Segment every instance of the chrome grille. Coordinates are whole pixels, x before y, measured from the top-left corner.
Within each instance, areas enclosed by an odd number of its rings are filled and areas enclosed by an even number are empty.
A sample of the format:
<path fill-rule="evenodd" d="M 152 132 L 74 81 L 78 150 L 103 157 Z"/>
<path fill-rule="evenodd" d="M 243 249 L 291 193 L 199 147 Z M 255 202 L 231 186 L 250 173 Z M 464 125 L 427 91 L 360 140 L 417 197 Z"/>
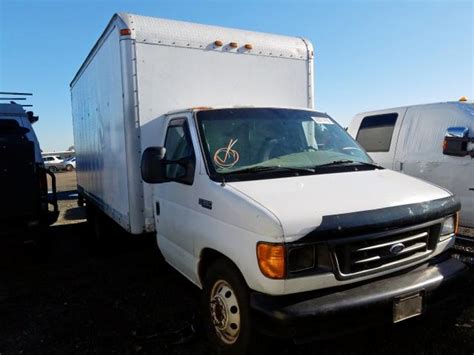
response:
<path fill-rule="evenodd" d="M 437 233 L 433 228 L 425 228 L 401 233 L 393 232 L 390 234 L 380 235 L 375 237 L 357 238 L 350 239 L 333 245 L 333 253 L 336 265 L 340 276 L 356 276 L 371 273 L 398 266 L 402 264 L 422 258 L 430 254 L 434 249 L 436 245 Z"/>

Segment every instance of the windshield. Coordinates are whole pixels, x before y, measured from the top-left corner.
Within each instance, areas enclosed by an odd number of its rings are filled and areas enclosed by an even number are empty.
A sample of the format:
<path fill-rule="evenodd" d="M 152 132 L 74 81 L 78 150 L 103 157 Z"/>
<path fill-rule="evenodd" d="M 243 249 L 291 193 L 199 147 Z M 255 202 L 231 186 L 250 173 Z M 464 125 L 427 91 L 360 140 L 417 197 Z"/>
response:
<path fill-rule="evenodd" d="M 304 110 L 265 108 L 239 108 L 203 111 L 197 113 L 197 118 L 201 139 L 209 170 L 212 175 L 220 175 L 225 176 L 246 172 L 269 171 L 273 168 L 277 168 L 281 171 L 287 169 L 314 171 L 321 167 L 334 167 L 342 165 L 370 165 L 372 161 L 359 145 L 351 138 L 347 132 L 326 115 L 312 111 Z"/>

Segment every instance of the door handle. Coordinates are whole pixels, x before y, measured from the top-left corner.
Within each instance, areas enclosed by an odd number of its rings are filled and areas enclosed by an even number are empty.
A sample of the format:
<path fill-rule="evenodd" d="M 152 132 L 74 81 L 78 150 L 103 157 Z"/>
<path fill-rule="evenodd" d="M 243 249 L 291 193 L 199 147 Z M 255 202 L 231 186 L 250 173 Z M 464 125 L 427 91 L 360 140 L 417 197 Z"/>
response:
<path fill-rule="evenodd" d="M 401 173 L 403 170 L 403 162 L 399 161 L 396 161 L 395 164 L 395 168 L 399 170 Z"/>

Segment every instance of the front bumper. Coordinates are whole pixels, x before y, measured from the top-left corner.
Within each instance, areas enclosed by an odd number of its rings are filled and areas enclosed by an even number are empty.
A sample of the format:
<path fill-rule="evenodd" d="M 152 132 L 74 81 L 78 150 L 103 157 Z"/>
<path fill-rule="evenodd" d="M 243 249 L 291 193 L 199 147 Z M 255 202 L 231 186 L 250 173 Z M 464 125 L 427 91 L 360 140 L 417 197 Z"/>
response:
<path fill-rule="evenodd" d="M 267 335 L 304 340 L 332 336 L 354 331 L 371 325 L 375 323 L 390 323 L 393 318 L 393 303 L 396 298 L 420 292 L 424 298 L 423 313 L 437 306 L 451 302 L 447 307 L 459 306 L 464 287 L 468 282 L 463 282 L 470 274 L 465 264 L 453 258 L 445 258 L 437 263 L 433 261 L 393 276 L 349 286 L 284 296 L 271 296 L 258 293 L 251 293 L 251 304 L 253 316 L 257 323 L 258 329 Z"/>
<path fill-rule="evenodd" d="M 459 234 L 456 236 L 454 249 L 459 253 L 468 255 L 472 257 L 474 254 L 474 228 L 460 227 L 459 230 Z"/>

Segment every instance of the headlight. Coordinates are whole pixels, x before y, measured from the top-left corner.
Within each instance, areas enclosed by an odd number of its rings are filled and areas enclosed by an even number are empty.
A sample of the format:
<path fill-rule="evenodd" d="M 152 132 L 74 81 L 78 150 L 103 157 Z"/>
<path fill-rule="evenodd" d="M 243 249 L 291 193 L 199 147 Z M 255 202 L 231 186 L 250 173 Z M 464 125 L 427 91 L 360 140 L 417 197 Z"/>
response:
<path fill-rule="evenodd" d="M 454 217 L 450 217 L 446 219 L 445 219 L 442 226 L 441 231 L 441 235 L 444 235 L 453 234 L 455 230 L 455 224 Z"/>
<path fill-rule="evenodd" d="M 448 236 L 449 236 L 456 233 L 457 227 L 457 215 L 453 216 L 452 216 L 445 219 L 442 225 L 440 235 L 440 241 L 446 240 Z"/>
<path fill-rule="evenodd" d="M 288 256 L 288 268 L 289 272 L 299 272 L 315 268 L 316 263 L 316 259 L 315 250 L 314 246 L 311 245 L 307 246 L 299 247 L 290 249 Z"/>

